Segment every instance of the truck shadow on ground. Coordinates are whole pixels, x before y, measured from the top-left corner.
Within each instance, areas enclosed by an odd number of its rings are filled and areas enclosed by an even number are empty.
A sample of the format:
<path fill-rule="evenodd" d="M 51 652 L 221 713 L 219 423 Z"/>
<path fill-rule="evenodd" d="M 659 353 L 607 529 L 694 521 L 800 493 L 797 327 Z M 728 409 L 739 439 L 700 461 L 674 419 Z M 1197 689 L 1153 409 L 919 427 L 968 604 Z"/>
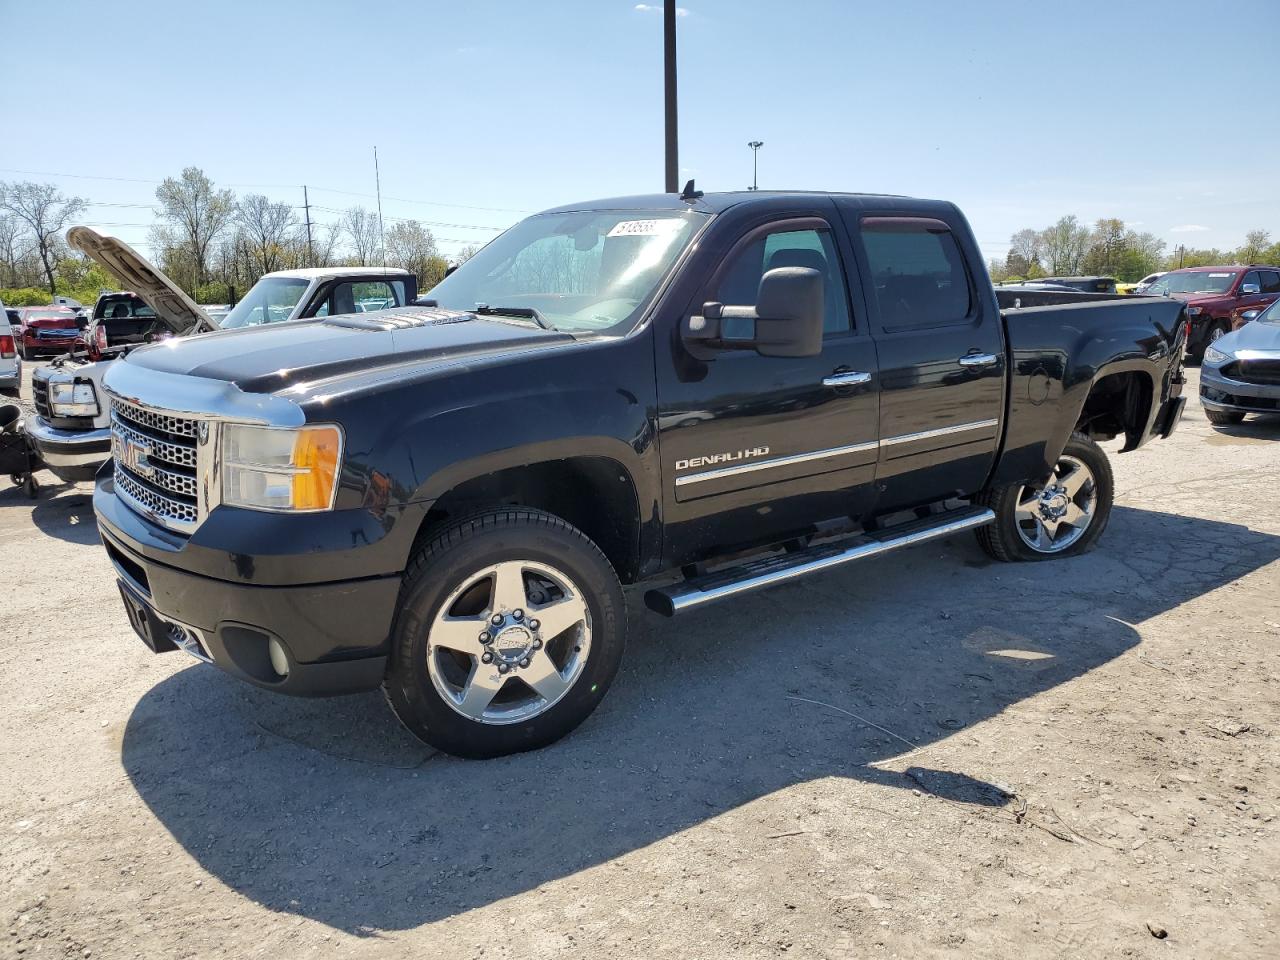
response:
<path fill-rule="evenodd" d="M 247 687 L 197 664 L 156 685 L 135 707 L 123 739 L 122 766 L 155 816 L 208 872 L 238 892 L 270 909 L 299 914 L 357 934 L 410 928 L 510 897 L 634 851 L 790 785 L 825 777 L 850 777 L 990 807 L 1007 802 L 1003 791 L 974 772 L 931 769 L 928 754 L 902 761 L 905 774 L 866 766 L 941 740 L 1107 663 L 1141 641 L 1133 626 L 1280 559 L 1280 539 L 1231 524 L 1119 507 L 1100 549 L 1082 559 L 1008 566 L 986 562 L 971 537 L 959 537 L 750 597 L 734 605 L 667 622 L 636 613 L 625 666 L 606 702 L 576 734 L 543 751 L 487 762 L 465 762 L 432 753 L 400 730 L 377 695 L 322 701 L 293 700 Z"/>
<path fill-rule="evenodd" d="M 50 484 L 42 483 L 36 498 L 29 498 L 20 486 L 8 486 L 0 490 L 0 507 L 25 507 L 31 510 L 31 522 L 45 535 L 77 544 L 95 544 L 99 542 L 93 511 L 91 492 L 77 492 L 83 488 L 76 484 L 58 481 Z"/>

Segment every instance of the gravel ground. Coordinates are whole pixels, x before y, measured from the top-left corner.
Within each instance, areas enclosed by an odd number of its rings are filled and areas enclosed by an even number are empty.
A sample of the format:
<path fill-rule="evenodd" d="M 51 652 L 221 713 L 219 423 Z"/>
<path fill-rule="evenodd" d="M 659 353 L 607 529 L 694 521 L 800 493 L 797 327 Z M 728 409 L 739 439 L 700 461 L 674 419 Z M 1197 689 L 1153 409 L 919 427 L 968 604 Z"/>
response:
<path fill-rule="evenodd" d="M 1193 401 L 1175 438 L 1114 459 L 1119 503 L 1099 549 L 1084 558 L 1031 565 L 990 564 L 967 535 L 751 597 L 731 606 L 668 623 L 645 614 L 633 595 L 631 647 L 610 697 L 576 735 L 542 752 L 477 764 L 434 755 L 400 730 L 377 695 L 305 702 L 259 692 L 178 654 L 154 657 L 131 635 L 93 525 L 88 487 L 49 484 L 35 503 L 0 478 L 0 552 L 9 587 L 0 606 L 0 914 L 0 955 L 31 957 L 904 957 L 1280 957 L 1280 652 L 1280 419 L 1214 431 Z"/>

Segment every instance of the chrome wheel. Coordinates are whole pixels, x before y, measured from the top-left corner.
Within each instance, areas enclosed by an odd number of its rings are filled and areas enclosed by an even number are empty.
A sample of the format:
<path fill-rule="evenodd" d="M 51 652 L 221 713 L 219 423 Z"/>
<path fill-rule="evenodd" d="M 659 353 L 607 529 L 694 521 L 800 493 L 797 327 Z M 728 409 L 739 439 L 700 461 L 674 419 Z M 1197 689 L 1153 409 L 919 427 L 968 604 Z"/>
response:
<path fill-rule="evenodd" d="M 1018 494 L 1015 512 L 1015 525 L 1019 536 L 1025 545 L 1039 553 L 1054 553 L 1067 549 L 1084 535 L 1094 518 L 1097 501 L 1097 485 L 1092 473 L 1085 463 L 1075 457 L 1064 455 L 1057 463 L 1051 476 L 1043 485 L 1022 487 Z"/>
<path fill-rule="evenodd" d="M 1209 343 L 1215 343 L 1224 336 L 1225 336 L 1227 331 L 1221 325 L 1214 325 L 1209 332 Z"/>
<path fill-rule="evenodd" d="M 510 724 L 534 718 L 556 704 L 580 677 L 591 650 L 591 617 L 581 590 L 563 573 L 542 563 L 516 560 L 497 563 L 468 576 L 445 600 L 432 622 L 427 639 L 427 670 L 437 691 L 456 712 L 472 720 L 487 724 Z"/>

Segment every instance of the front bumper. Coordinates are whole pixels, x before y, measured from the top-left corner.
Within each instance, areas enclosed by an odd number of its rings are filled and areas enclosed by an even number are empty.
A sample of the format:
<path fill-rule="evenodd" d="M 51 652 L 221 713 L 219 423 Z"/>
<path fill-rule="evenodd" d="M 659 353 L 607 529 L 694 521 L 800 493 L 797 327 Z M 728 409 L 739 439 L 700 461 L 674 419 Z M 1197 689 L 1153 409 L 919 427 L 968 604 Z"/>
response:
<path fill-rule="evenodd" d="M 100 535 L 117 574 L 129 619 L 148 645 L 158 652 L 181 648 L 236 677 L 263 688 L 300 696 L 336 695 L 377 689 L 385 675 L 389 634 L 400 588 L 399 576 L 297 585 L 264 584 L 254 578 L 254 556 L 238 555 L 235 559 L 243 582 L 230 582 L 182 569 L 184 539 L 133 514 L 115 497 L 112 476 L 107 472 L 98 479 L 93 501 Z M 273 639 L 288 666 L 282 675 L 273 663 L 270 652 Z M 147 554 L 166 554 L 172 562 L 162 563 Z"/>
<path fill-rule="evenodd" d="M 25 350 L 29 355 L 41 352 L 55 352 L 60 353 L 65 352 L 82 342 L 79 337 L 34 337 L 24 336 L 21 341 Z"/>
<path fill-rule="evenodd" d="M 78 431 L 54 428 L 40 416 L 31 416 L 24 420 L 24 429 L 31 444 L 49 469 L 63 479 L 75 481 L 92 479 L 98 468 L 111 456 L 111 432 L 109 427 Z"/>
<path fill-rule="evenodd" d="M 1203 366 L 1201 370 L 1200 387 L 1200 398 L 1202 406 L 1215 411 L 1253 413 L 1280 413 L 1280 384 L 1261 384 L 1236 380 L 1223 376 L 1217 367 Z"/>

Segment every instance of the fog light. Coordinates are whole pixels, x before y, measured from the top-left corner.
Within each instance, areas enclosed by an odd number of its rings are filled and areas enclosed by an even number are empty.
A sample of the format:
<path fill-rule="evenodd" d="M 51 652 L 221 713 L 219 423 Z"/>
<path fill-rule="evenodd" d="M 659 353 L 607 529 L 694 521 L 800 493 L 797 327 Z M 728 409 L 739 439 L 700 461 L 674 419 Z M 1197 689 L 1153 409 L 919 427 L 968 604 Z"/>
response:
<path fill-rule="evenodd" d="M 269 656 L 272 667 L 277 674 L 281 677 L 287 677 L 289 673 L 289 662 L 287 656 L 283 647 L 277 639 L 271 638 L 269 642 Z"/>

